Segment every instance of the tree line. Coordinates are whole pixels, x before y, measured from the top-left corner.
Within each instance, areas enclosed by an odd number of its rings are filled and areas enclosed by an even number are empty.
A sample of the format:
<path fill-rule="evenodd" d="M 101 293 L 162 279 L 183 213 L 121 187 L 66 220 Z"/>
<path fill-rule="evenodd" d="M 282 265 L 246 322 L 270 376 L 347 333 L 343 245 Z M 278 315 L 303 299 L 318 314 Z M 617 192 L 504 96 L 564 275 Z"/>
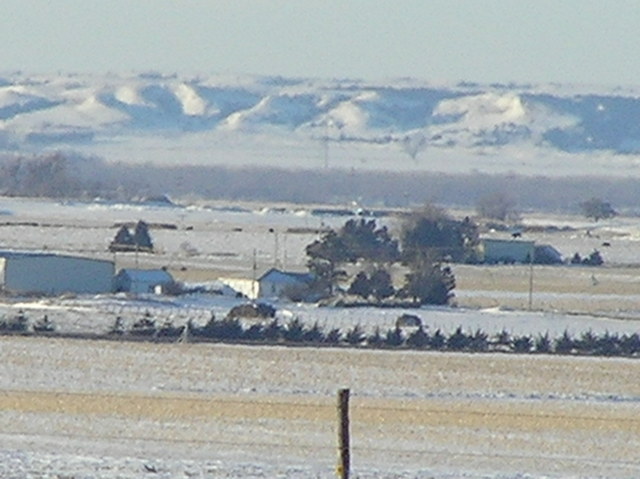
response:
<path fill-rule="evenodd" d="M 506 217 L 515 211 L 531 210 L 574 213 L 580 213 L 590 197 L 602 198 L 631 214 L 640 214 L 639 205 L 640 178 L 595 177 L 579 175 L 558 178 L 521 176 L 514 174 L 450 174 L 427 172 L 385 172 L 332 169 L 301 169 L 291 170 L 261 167 L 205 166 L 156 166 L 151 164 L 111 163 L 99 158 L 66 153 L 0 156 L 0 191 L 3 195 L 85 199 L 99 198 L 123 201 L 166 194 L 178 197 L 195 195 L 202 198 L 235 201 L 260 201 L 302 203 L 347 204 L 356 201 L 362 204 L 390 207 L 408 207 L 432 202 L 453 207 L 474 207 L 491 215 Z"/>
<path fill-rule="evenodd" d="M 403 328 L 398 326 L 385 330 L 376 327 L 372 333 L 366 333 L 363 327 L 357 324 L 345 331 L 335 328 L 326 331 L 316 323 L 308 326 L 298 318 L 294 318 L 283 324 L 276 318 L 264 324 L 257 323 L 245 328 L 239 318 L 229 317 L 218 319 L 213 314 L 210 319 L 203 327 L 197 327 L 188 322 L 187 329 L 192 337 L 218 341 L 298 344 L 376 348 L 410 349 L 432 351 L 467 352 L 475 353 L 490 352 L 529 354 L 548 354 L 637 357 L 640 355 L 640 337 L 637 333 L 621 335 L 607 332 L 599 335 L 588 331 L 575 336 L 565 330 L 559 337 L 551 338 L 548 333 L 535 335 L 513 335 L 505 329 L 491 336 L 480 329 L 473 331 L 466 331 L 460 326 L 450 333 L 446 333 L 437 328 L 433 333 L 421 326 L 417 328 Z"/>
<path fill-rule="evenodd" d="M 265 320 L 246 326 L 241 319 L 231 313 L 219 319 L 213 313 L 204 325 L 196 325 L 191 319 L 183 325 L 176 326 L 169 318 L 160 324 L 148 313 L 128 326 L 119 315 L 110 329 L 104 334 L 87 334 L 74 336 L 163 341 L 216 341 L 251 344 L 281 344 L 317 346 L 352 347 L 379 349 L 402 349 L 475 353 L 490 352 L 529 354 L 553 354 L 587 356 L 628 357 L 635 358 L 640 357 L 640 337 L 639 333 L 621 334 L 607 332 L 598 335 L 590 330 L 574 336 L 566 330 L 560 336 L 553 338 L 547 333 L 535 335 L 514 335 L 506 330 L 490 335 L 480 329 L 466 331 L 460 326 L 448 334 L 439 329 L 432 332 L 422 325 L 408 328 L 397 325 L 384 331 L 378 327 L 368 334 L 359 323 L 344 331 L 336 327 L 326 331 L 316 322 L 310 326 L 297 317 L 284 322 L 269 314 Z M 41 334 L 53 337 L 65 335 L 58 332 L 55 325 L 46 315 L 34 323 L 21 311 L 14 317 L 0 319 L 0 334 Z"/>

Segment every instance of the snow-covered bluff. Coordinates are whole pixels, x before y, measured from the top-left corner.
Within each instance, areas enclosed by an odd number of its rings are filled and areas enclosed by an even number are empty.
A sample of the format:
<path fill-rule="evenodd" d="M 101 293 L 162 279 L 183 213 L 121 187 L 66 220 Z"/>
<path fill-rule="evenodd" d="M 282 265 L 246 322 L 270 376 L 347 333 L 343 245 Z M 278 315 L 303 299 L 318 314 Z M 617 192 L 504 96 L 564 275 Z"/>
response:
<path fill-rule="evenodd" d="M 299 166 L 322 157 L 322 150 L 342 145 L 384 148 L 405 159 L 420 157 L 424 151 L 454 151 L 470 155 L 513 150 L 550 154 L 591 153 L 619 155 L 640 153 L 640 87 L 595 87 L 568 85 L 464 84 L 435 85 L 415 80 L 402 79 L 379 83 L 342 79 L 331 80 L 222 75 L 198 76 L 163 75 L 155 73 L 128 75 L 109 74 L 101 75 L 67 74 L 37 75 L 18 72 L 0 74 L 0 149 L 4 151 L 31 152 L 47 149 L 70 149 L 107 156 L 118 146 L 129 151 L 129 156 L 152 161 L 157 152 L 190 138 L 200 152 L 215 150 L 222 138 L 234 138 L 237 145 L 245 144 L 243 138 L 259 138 L 265 142 L 277 141 L 307 151 L 307 155 L 294 152 Z M 226 153 L 225 161 L 233 165 L 233 154 Z M 195 162 L 198 152 L 190 151 L 189 158 Z"/>

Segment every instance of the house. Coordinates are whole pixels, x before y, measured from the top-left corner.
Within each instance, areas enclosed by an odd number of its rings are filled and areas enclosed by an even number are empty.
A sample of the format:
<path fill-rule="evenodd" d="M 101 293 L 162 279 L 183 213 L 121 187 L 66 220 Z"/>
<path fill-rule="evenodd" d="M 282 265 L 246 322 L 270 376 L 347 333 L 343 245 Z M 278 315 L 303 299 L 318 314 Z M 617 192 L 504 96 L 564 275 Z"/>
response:
<path fill-rule="evenodd" d="M 313 278 L 311 274 L 307 273 L 285 272 L 272 267 L 257 279 L 237 278 L 219 278 L 220 282 L 236 291 L 238 295 L 240 295 L 252 300 L 260 298 L 288 298 L 291 294 L 306 292 Z"/>
<path fill-rule="evenodd" d="M 480 257 L 483 262 L 491 264 L 504 263 L 530 263 L 534 258 L 535 245 L 534 241 L 529 241 L 510 239 L 482 239 L 480 243 Z"/>
<path fill-rule="evenodd" d="M 15 294 L 38 294 L 57 295 L 67 293 L 90 294 L 107 293 L 111 291 L 115 266 L 113 261 L 70 256 L 47 253 L 6 251 L 0 251 L 0 287 L 3 291 Z"/>
<path fill-rule="evenodd" d="M 115 277 L 113 283 L 113 288 L 115 292 L 146 293 L 153 293 L 166 287 L 174 282 L 173 278 L 167 271 L 160 269 L 145 270 L 143 269 L 121 269 Z"/>
<path fill-rule="evenodd" d="M 272 268 L 262 275 L 258 280 L 258 297 L 267 298 L 282 298 L 289 297 L 293 294 L 297 295 L 302 294 L 308 290 L 313 280 L 313 275 L 309 273 L 303 273 L 287 272 Z"/>

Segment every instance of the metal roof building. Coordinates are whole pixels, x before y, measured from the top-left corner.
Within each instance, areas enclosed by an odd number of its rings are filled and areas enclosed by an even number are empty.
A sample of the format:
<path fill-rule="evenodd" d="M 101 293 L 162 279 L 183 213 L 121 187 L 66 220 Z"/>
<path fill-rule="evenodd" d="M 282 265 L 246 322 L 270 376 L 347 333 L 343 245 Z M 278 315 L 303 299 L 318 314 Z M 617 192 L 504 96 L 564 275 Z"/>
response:
<path fill-rule="evenodd" d="M 159 269 L 121 269 L 114 279 L 114 291 L 119 292 L 144 293 L 154 293 L 157 287 L 163 287 L 173 283 L 173 277 L 166 271 Z"/>
<path fill-rule="evenodd" d="M 65 293 L 85 293 L 89 294 L 106 293 L 111 291 L 115 266 L 113 261 L 95 259 L 46 253 L 7 251 L 0 251 L 0 288 L 6 292 L 16 294 L 36 294 L 57 295 Z"/>
<path fill-rule="evenodd" d="M 269 298 L 281 298 L 296 290 L 302 291 L 307 289 L 313 280 L 313 276 L 309 273 L 303 273 L 287 272 L 272 268 L 262 275 L 258 280 L 259 289 L 258 290 L 258 297 Z"/>
<path fill-rule="evenodd" d="M 535 245 L 534 241 L 513 240 L 488 238 L 481 240 L 480 248 L 482 260 L 486 263 L 494 264 L 499 263 L 530 263 L 534 257 Z"/>

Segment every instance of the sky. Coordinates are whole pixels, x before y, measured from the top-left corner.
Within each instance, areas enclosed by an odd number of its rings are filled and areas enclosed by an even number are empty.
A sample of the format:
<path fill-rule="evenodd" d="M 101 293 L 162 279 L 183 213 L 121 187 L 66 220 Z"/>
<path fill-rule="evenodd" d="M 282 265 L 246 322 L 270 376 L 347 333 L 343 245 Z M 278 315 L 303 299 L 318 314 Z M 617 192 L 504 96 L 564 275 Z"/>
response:
<path fill-rule="evenodd" d="M 640 34 L 640 9 L 637 1 L 569 0 L 137 0 L 4 0 L 0 1 L 0 72 L 19 70 L 36 73 L 123 73 L 152 71 L 183 74 L 252 74 L 294 77 L 378 80 L 408 77 L 432 82 L 529 83 L 551 82 L 614 85 L 634 85 L 640 83 Z"/>

